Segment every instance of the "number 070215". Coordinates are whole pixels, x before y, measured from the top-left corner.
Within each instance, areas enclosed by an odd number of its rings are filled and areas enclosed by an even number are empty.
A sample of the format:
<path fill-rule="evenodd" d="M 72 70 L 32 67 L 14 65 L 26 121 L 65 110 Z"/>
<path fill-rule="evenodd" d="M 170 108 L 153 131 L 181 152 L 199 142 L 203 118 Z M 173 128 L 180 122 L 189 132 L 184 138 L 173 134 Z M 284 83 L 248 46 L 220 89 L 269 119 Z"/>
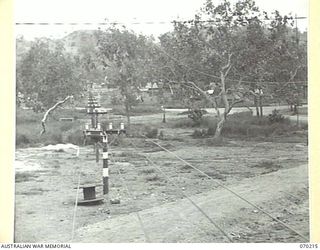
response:
<path fill-rule="evenodd" d="M 309 249 L 314 248 L 318 248 L 318 244 L 306 243 L 302 243 L 304 244 L 300 244 L 300 248 Z"/>

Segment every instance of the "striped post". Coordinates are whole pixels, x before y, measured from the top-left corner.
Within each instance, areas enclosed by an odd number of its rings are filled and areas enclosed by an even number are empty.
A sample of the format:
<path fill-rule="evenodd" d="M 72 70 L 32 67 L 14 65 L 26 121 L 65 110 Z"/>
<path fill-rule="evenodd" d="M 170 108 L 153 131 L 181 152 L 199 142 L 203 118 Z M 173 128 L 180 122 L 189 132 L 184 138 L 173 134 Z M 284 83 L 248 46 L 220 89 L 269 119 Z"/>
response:
<path fill-rule="evenodd" d="M 108 149 L 107 145 L 108 141 L 107 135 L 104 135 L 103 138 L 103 173 L 103 194 L 108 194 L 109 190 L 109 179 L 108 162 Z"/>

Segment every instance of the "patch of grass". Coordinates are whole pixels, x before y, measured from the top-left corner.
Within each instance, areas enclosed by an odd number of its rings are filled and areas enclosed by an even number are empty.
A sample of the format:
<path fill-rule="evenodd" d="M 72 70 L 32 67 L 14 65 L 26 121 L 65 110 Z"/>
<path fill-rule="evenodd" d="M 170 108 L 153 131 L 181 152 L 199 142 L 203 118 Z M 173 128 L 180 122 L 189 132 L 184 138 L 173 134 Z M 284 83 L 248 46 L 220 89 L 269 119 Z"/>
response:
<path fill-rule="evenodd" d="M 130 112 L 130 116 L 140 115 L 149 114 L 156 114 L 162 112 L 160 105 L 141 104 L 139 104 L 137 105 L 132 107 L 132 109 Z M 116 115 L 121 115 L 126 116 L 126 113 L 124 108 L 123 105 L 114 105 L 112 108 L 112 113 Z"/>
<path fill-rule="evenodd" d="M 145 180 L 148 182 L 154 182 L 159 181 L 162 179 L 156 174 L 155 174 L 145 177 Z"/>
<path fill-rule="evenodd" d="M 260 162 L 255 165 L 251 166 L 253 168 L 257 168 L 264 169 L 264 171 L 260 174 L 265 174 L 277 171 L 282 168 L 282 166 L 273 162 L 274 161 L 262 161 Z"/>
<path fill-rule="evenodd" d="M 158 105 L 152 105 L 140 104 L 138 105 L 133 107 L 132 111 L 130 112 L 134 115 L 152 114 L 156 114 L 157 113 L 162 112 L 161 107 Z"/>
<path fill-rule="evenodd" d="M 27 135 L 23 134 L 16 134 L 16 146 L 20 146 L 25 145 L 30 143 L 30 140 Z"/>
<path fill-rule="evenodd" d="M 22 195 L 41 195 L 45 192 L 47 192 L 50 190 L 46 190 L 41 188 L 34 188 L 29 191 L 25 191 L 17 193 L 17 194 Z"/>
<path fill-rule="evenodd" d="M 49 137 L 51 137 L 51 141 L 50 144 L 56 144 L 63 143 L 62 133 L 54 133 Z"/>
<path fill-rule="evenodd" d="M 141 170 L 140 173 L 150 175 L 148 174 L 152 174 L 155 173 L 155 169 L 143 169 L 145 170 Z"/>
<path fill-rule="evenodd" d="M 62 125 L 60 127 L 60 131 L 65 132 L 71 130 L 73 126 L 73 123 L 71 122 L 67 122 L 69 123 L 62 123 Z"/>
<path fill-rule="evenodd" d="M 34 111 L 30 110 L 23 109 L 17 108 L 16 111 L 16 123 L 17 125 L 20 124 L 34 123 L 42 120 L 43 114 L 39 113 L 35 113 Z"/>
<path fill-rule="evenodd" d="M 227 137 L 250 137 L 254 138 L 261 137 L 270 137 L 286 135 L 293 133 L 300 129 L 296 127 L 291 125 L 289 119 L 281 119 L 281 122 L 272 122 L 266 117 L 258 117 L 252 116 L 250 112 L 245 112 L 233 114 L 228 116 L 221 133 L 222 136 Z M 192 135 L 195 138 L 204 138 L 214 136 L 216 129 L 218 120 L 211 119 L 209 123 L 207 120 L 207 128 L 196 129 Z"/>
<path fill-rule="evenodd" d="M 158 128 L 150 127 L 152 128 L 147 128 L 146 135 L 145 133 L 146 137 L 151 138 L 156 138 L 158 135 Z"/>
<path fill-rule="evenodd" d="M 46 125 L 46 132 L 40 136 L 40 133 L 42 129 L 41 125 L 41 121 L 43 114 L 35 113 L 31 110 L 25 110 L 17 109 L 16 137 L 16 147 L 36 146 L 47 145 L 51 144 L 64 143 L 70 143 L 79 145 L 83 144 L 83 134 L 82 127 L 83 125 L 81 121 L 76 121 L 72 123 L 62 123 L 60 122 L 52 116 L 49 116 Z M 57 117 L 61 116 L 60 112 L 72 112 L 72 110 L 57 110 L 53 113 Z"/>
<path fill-rule="evenodd" d="M 228 145 L 228 141 L 227 143 L 223 138 L 224 137 L 220 137 L 218 138 L 209 138 L 205 140 L 205 144 L 208 146 L 212 146 L 219 147 L 226 146 Z"/>
<path fill-rule="evenodd" d="M 193 168 L 188 165 L 185 165 L 179 168 L 182 170 L 190 170 Z"/>
<path fill-rule="evenodd" d="M 208 171 L 204 173 L 206 174 L 214 179 L 221 179 L 219 180 L 225 181 L 226 179 L 226 177 L 215 171 Z"/>
<path fill-rule="evenodd" d="M 171 126 L 174 128 L 186 128 L 195 127 L 196 125 L 193 121 L 187 118 L 183 118 L 173 122 Z"/>
<path fill-rule="evenodd" d="M 77 130 L 74 130 L 69 133 L 68 134 L 66 140 L 66 142 L 71 143 L 77 145 L 82 145 L 84 140 L 83 131 L 79 129 L 75 129 Z"/>
<path fill-rule="evenodd" d="M 15 177 L 15 182 L 17 183 L 22 182 L 26 182 L 38 177 L 38 176 L 35 175 L 31 173 L 27 172 L 16 172 Z"/>
<path fill-rule="evenodd" d="M 149 138 L 157 138 L 159 133 L 158 127 L 154 126 L 152 126 L 144 124 L 131 124 L 129 135 L 133 137 L 142 138 L 145 136 Z"/>
<path fill-rule="evenodd" d="M 201 120 L 197 123 L 196 123 L 190 119 L 186 118 L 182 118 L 178 120 L 171 123 L 171 127 L 176 128 L 191 128 L 198 127 L 203 128 L 211 126 L 212 124 L 216 124 L 217 123 L 217 119 L 216 117 L 208 116 L 203 116 Z"/>

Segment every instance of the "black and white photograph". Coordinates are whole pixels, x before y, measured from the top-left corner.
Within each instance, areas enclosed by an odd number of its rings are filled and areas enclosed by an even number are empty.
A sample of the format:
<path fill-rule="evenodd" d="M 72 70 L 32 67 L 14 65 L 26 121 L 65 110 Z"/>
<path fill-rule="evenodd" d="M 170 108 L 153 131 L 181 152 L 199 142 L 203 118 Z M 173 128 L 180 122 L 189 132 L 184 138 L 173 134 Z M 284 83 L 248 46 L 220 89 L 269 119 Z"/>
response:
<path fill-rule="evenodd" d="M 308 0 L 152 0 L 117 1 L 105 0 L 15 0 L 14 12 L 15 52 L 15 79 L 14 242 L 19 243 L 291 243 L 310 243 L 309 159 L 308 124 Z"/>

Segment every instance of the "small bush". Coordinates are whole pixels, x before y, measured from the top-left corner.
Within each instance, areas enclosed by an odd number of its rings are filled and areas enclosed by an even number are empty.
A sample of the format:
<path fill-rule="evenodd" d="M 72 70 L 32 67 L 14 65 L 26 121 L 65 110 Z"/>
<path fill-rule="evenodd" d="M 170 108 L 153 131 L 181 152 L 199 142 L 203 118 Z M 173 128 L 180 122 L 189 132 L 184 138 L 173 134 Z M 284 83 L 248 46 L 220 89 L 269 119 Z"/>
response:
<path fill-rule="evenodd" d="M 216 123 L 215 126 L 210 126 L 207 130 L 207 132 L 206 132 L 208 136 L 214 136 L 216 129 Z"/>
<path fill-rule="evenodd" d="M 164 140 L 165 138 L 164 132 L 165 131 L 161 130 L 158 137 L 159 139 Z"/>
<path fill-rule="evenodd" d="M 16 112 L 16 123 L 18 124 L 35 123 L 40 122 L 42 118 L 43 115 L 38 113 L 32 112 L 34 111 L 30 110 L 17 109 Z"/>
<path fill-rule="evenodd" d="M 147 182 L 151 182 L 158 181 L 161 179 L 159 176 L 155 174 L 156 175 L 151 175 L 146 177 L 145 179 Z"/>
<path fill-rule="evenodd" d="M 151 138 L 156 138 L 158 135 L 158 128 L 148 128 L 146 132 L 146 137 Z"/>
<path fill-rule="evenodd" d="M 279 110 L 274 109 L 272 112 L 273 113 L 269 115 L 268 118 L 270 123 L 279 123 L 283 122 L 285 118 L 284 117 L 282 114 L 280 114 Z"/>
<path fill-rule="evenodd" d="M 74 131 L 73 131 L 69 134 L 67 136 L 67 142 L 70 143 L 77 145 L 82 145 L 84 141 L 83 131 L 79 129 Z"/>
<path fill-rule="evenodd" d="M 32 174 L 28 172 L 17 172 L 15 175 L 15 181 L 16 183 L 21 182 L 25 182 L 29 181 L 35 177 L 38 177 L 36 176 L 35 176 Z"/>
<path fill-rule="evenodd" d="M 266 174 L 280 170 L 282 167 L 282 166 L 271 161 L 262 161 L 260 162 L 255 165 L 254 165 L 250 167 L 264 169 L 262 173 L 260 174 Z"/>
<path fill-rule="evenodd" d="M 160 106 L 158 105 L 151 105 L 139 104 L 141 105 L 134 106 L 131 111 L 132 115 L 151 114 L 162 112 Z"/>
<path fill-rule="evenodd" d="M 194 130 L 194 131 L 192 135 L 192 137 L 197 138 L 201 138 L 207 136 L 207 130 L 205 129 L 198 129 Z"/>
<path fill-rule="evenodd" d="M 212 127 L 216 126 L 217 122 L 217 118 L 208 116 L 204 117 L 202 117 L 201 121 L 197 124 L 192 121 L 192 120 L 184 118 L 182 119 L 180 119 L 174 122 L 172 126 L 174 128 L 184 128 L 201 127 Z"/>
<path fill-rule="evenodd" d="M 180 119 L 177 121 L 173 123 L 172 127 L 175 128 L 185 128 L 194 127 L 196 126 L 192 120 L 188 119 L 184 118 L 186 119 Z"/>
<path fill-rule="evenodd" d="M 57 133 L 59 134 L 52 134 L 50 137 L 51 141 L 50 139 L 50 144 L 56 144 L 63 143 L 63 140 L 62 133 Z"/>
<path fill-rule="evenodd" d="M 210 138 L 206 139 L 205 144 L 208 146 L 213 146 L 217 147 L 226 146 L 228 143 L 222 138 L 224 137 L 219 137 L 217 138 Z"/>
<path fill-rule="evenodd" d="M 71 123 L 65 123 L 60 126 L 60 131 L 65 132 L 70 130 L 73 126 L 73 124 Z"/>
<path fill-rule="evenodd" d="M 114 95 L 112 95 L 111 98 L 111 104 L 114 105 L 121 105 L 122 103 L 123 102 L 121 97 Z"/>
<path fill-rule="evenodd" d="M 188 165 L 183 165 L 183 166 L 179 168 L 182 170 L 190 170 L 193 168 Z"/>
<path fill-rule="evenodd" d="M 31 143 L 30 142 L 29 138 L 25 135 L 23 134 L 17 134 L 16 137 L 16 146 L 27 144 Z"/>
<path fill-rule="evenodd" d="M 251 112 L 244 112 L 240 113 L 236 113 L 228 116 L 221 133 L 222 136 L 227 137 L 237 136 L 246 137 L 268 137 L 278 135 L 285 135 L 289 133 L 298 130 L 289 124 L 291 122 L 286 119 L 281 120 L 281 122 L 275 122 L 271 123 L 269 120 L 269 117 L 260 117 L 252 116 Z M 200 138 L 211 137 L 215 135 L 215 131 L 217 126 L 217 119 L 206 117 L 204 118 L 200 125 L 208 129 L 197 129 L 193 132 L 192 136 L 195 138 Z"/>
<path fill-rule="evenodd" d="M 200 124 L 200 123 L 202 119 L 203 115 L 207 113 L 207 111 L 200 109 L 192 109 L 188 111 L 188 118 L 189 118 L 196 124 Z"/>
<path fill-rule="evenodd" d="M 155 169 L 143 169 L 145 170 L 141 170 L 140 173 L 145 174 L 150 174 L 155 173 Z"/>
<path fill-rule="evenodd" d="M 228 115 L 228 119 L 247 119 L 251 117 L 252 117 L 253 114 L 252 111 L 242 111 L 244 112 L 240 112 L 231 114 Z"/>

